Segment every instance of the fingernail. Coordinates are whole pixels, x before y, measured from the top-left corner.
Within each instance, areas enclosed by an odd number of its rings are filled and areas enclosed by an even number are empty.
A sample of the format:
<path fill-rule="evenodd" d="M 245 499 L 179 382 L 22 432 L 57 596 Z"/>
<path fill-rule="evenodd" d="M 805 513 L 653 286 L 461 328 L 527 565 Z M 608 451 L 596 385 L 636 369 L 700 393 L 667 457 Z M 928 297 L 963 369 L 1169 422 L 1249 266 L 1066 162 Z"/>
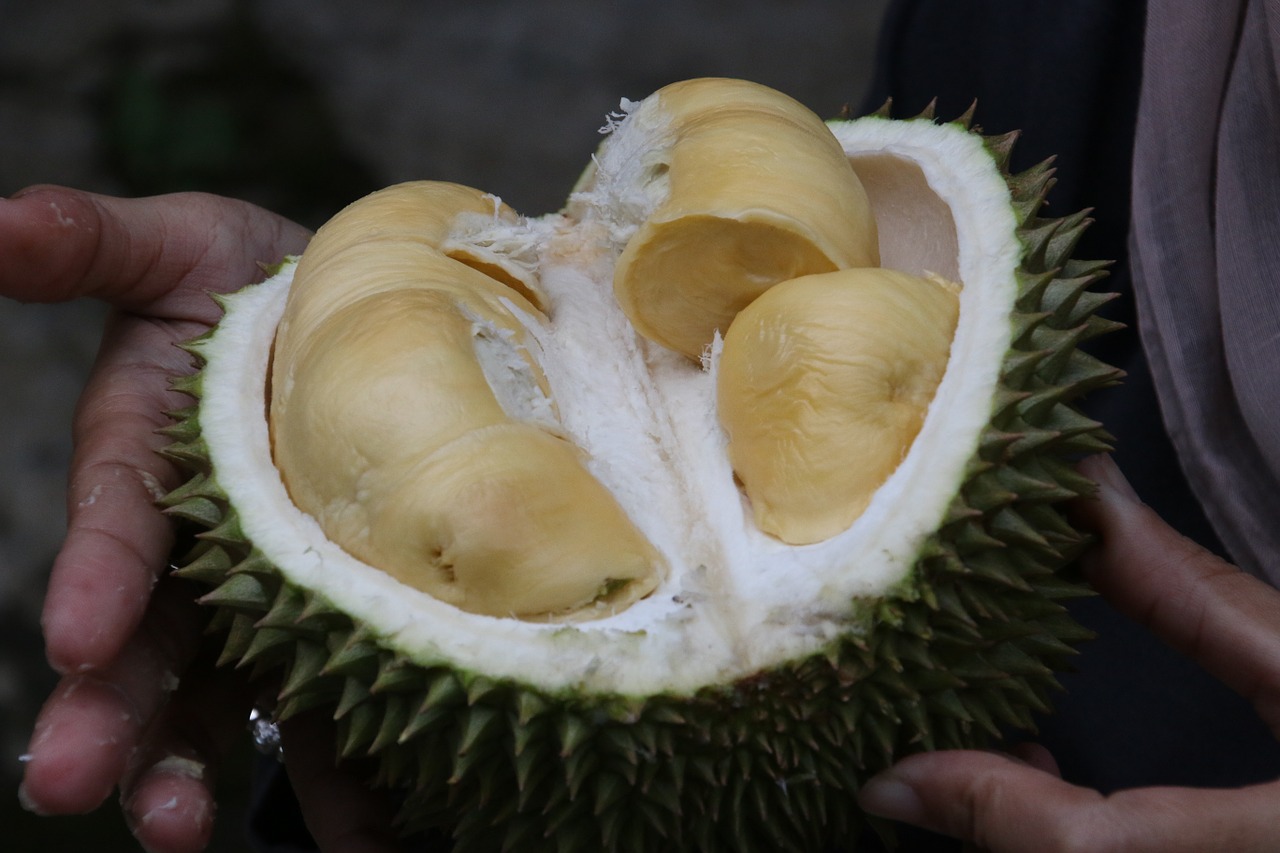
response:
<path fill-rule="evenodd" d="M 18 786 L 17 796 L 19 803 L 24 810 L 38 816 L 44 816 L 45 814 L 36 804 L 27 791 L 25 787 L 25 781 Z"/>
<path fill-rule="evenodd" d="M 889 771 L 873 778 L 863 785 L 857 796 L 858 803 L 865 811 L 888 819 L 917 824 L 924 816 L 923 804 L 914 789 L 908 784 Z"/>
<path fill-rule="evenodd" d="M 206 769 L 205 763 L 198 760 L 171 754 L 160 760 L 151 768 L 150 773 L 167 773 L 197 780 L 201 780 L 205 777 Z"/>
<path fill-rule="evenodd" d="M 1112 498 L 1126 503 L 1139 504 L 1143 502 L 1112 457 L 1108 454 L 1102 454 L 1085 459 L 1081 466 L 1087 475 L 1097 482 L 1103 499 Z"/>

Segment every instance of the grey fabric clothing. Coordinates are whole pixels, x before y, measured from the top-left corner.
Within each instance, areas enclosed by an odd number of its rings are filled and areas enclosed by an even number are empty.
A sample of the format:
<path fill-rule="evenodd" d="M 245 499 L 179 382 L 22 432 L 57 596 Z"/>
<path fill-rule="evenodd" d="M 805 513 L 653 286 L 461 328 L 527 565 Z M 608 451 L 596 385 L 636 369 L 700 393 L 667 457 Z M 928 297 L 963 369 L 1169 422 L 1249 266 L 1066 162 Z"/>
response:
<path fill-rule="evenodd" d="M 1280 0 L 1224 0 L 1208 3 L 1150 0 L 1148 12 L 1142 88 L 1135 141 L 1130 258 L 1142 334 L 1167 427 L 1189 481 L 1233 560 L 1248 570 L 1280 585 L 1280 100 L 1276 49 L 1280 42 Z"/>

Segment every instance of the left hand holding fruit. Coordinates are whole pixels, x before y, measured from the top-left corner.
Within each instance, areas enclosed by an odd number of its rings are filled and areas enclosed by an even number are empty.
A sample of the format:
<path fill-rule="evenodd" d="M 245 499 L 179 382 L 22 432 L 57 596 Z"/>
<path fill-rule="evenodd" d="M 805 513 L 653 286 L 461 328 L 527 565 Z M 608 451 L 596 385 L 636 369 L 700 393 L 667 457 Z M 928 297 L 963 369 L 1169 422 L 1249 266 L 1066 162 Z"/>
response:
<path fill-rule="evenodd" d="M 228 738 L 242 731 L 249 698 L 235 673 L 217 672 L 197 657 L 204 618 L 187 591 L 163 576 L 174 534 L 154 501 L 177 481 L 172 466 L 155 452 L 168 442 L 154 431 L 168 422 L 162 412 L 185 404 L 185 398 L 169 390 L 169 379 L 190 361 L 174 344 L 195 335 L 221 313 L 206 292 L 260 276 L 255 264 L 301 250 L 308 238 L 305 229 L 248 204 L 201 195 L 124 200 L 41 186 L 0 202 L 0 294 L 25 302 L 60 302 L 82 297 L 98 298 L 114 306 L 95 368 L 78 406 L 68 499 L 68 533 L 52 571 L 43 617 L 48 661 L 63 677 L 38 718 L 28 754 L 21 796 L 27 808 L 43 813 L 79 813 L 97 808 L 117 785 L 126 817 L 148 850 L 200 850 L 207 842 L 213 819 L 213 771 Z"/>

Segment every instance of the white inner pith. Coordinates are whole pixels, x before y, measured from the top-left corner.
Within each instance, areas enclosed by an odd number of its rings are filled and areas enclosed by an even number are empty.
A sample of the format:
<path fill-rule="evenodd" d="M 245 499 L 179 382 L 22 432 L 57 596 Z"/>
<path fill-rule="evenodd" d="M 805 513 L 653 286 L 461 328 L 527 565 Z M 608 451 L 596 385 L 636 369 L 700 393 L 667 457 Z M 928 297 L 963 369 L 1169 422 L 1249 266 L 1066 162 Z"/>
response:
<path fill-rule="evenodd" d="M 326 540 L 312 520 L 293 509 L 271 463 L 262 408 L 262 378 L 292 269 L 236 301 L 210 349 L 201 422 L 225 487 L 232 491 L 247 537 L 289 576 L 385 634 L 386 642 L 425 663 L 436 661 L 557 689 L 574 688 L 641 694 L 685 690 L 751 673 L 816 650 L 859 618 L 855 600 L 889 593 L 906 579 L 923 539 L 938 526 L 987 421 L 1000 363 L 1009 341 L 1009 313 L 1016 289 L 1013 272 L 1020 253 L 1005 185 L 978 139 L 954 127 L 869 119 L 832 126 L 862 174 L 877 213 L 884 265 L 916 273 L 930 271 L 966 283 L 949 368 L 912 450 L 853 527 L 824 544 L 788 547 L 754 529 L 730 470 L 714 408 L 714 363 L 710 371 L 638 339 L 610 297 L 610 261 L 627 226 L 604 198 L 611 221 L 577 225 L 550 216 L 511 238 L 526 243 L 537 232 L 541 281 L 548 298 L 549 329 L 531 322 L 561 426 L 589 456 L 589 465 L 669 562 L 670 572 L 657 592 L 618 615 L 565 627 L 463 613 L 356 561 Z M 494 382 L 513 408 L 537 404 L 520 379 Z M 917 231 L 918 210 L 931 209 L 953 223 L 954 245 L 932 227 Z M 598 186 L 606 186 L 612 164 L 603 159 L 596 165 Z M 512 356 L 499 341 L 491 349 L 503 363 Z"/>

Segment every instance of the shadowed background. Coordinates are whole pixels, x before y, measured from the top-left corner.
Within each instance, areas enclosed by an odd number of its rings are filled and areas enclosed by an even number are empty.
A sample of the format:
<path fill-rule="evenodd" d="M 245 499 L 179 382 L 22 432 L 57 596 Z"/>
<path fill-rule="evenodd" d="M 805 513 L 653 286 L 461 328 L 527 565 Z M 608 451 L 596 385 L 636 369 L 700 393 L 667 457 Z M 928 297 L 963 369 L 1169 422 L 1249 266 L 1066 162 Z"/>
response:
<path fill-rule="evenodd" d="M 700 75 L 742 76 L 783 89 L 825 117 L 861 102 L 885 0 L 558 0 L 519 3 L 502 0 L 184 0 L 41 0 L 0 0 L 0 195 L 33 183 L 57 183 L 124 196 L 193 189 L 246 198 L 315 227 L 342 205 L 365 192 L 403 179 L 452 179 L 496 194 L 531 216 L 556 210 L 599 141 L 597 130 L 622 96 L 637 100 L 667 82 Z M 113 802 L 86 818 L 38 819 L 20 810 L 16 796 L 22 755 L 35 713 L 55 681 L 44 662 L 38 620 L 47 573 L 64 528 L 63 489 L 73 408 L 96 348 L 102 309 L 98 305 L 22 306 L 0 299 L 0 579 L 0 820 L 7 850 L 134 850 Z M 219 829 L 211 850 L 239 851 L 248 746 L 238 751 L 222 781 Z"/>

